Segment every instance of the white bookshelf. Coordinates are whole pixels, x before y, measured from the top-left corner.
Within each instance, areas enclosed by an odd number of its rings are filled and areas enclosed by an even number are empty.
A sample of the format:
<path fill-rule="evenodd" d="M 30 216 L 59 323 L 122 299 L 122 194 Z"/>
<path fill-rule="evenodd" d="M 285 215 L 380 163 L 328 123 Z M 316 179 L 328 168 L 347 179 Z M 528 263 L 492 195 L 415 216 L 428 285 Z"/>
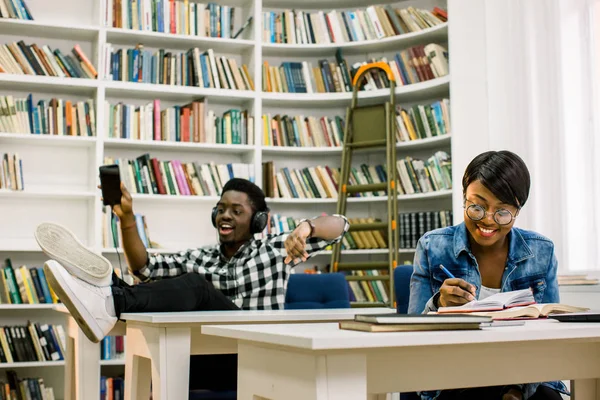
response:
<path fill-rule="evenodd" d="M 141 42 L 147 48 L 181 51 L 194 47 L 212 48 L 217 55 L 233 56 L 248 65 L 255 87 L 254 91 L 227 90 L 116 81 L 0 74 L 0 95 L 9 94 L 24 97 L 31 92 L 36 100 L 58 97 L 76 100 L 94 99 L 97 137 L 67 137 L 0 133 L 1 152 L 19 153 L 24 162 L 25 192 L 0 191 L 0 208 L 11 208 L 0 226 L 0 257 L 13 259 L 13 264 L 41 266 L 45 259 L 33 237 L 35 226 L 43 221 L 51 220 L 68 226 L 86 246 L 101 253 L 115 263 L 122 250 L 104 247 L 102 226 L 103 215 L 99 189 L 98 170 L 105 157 L 133 158 L 147 152 L 160 159 L 218 163 L 239 162 L 253 164 L 256 183 L 262 186 L 262 162 L 273 161 L 277 170 L 282 166 L 297 167 L 321 165 L 341 166 L 341 148 L 294 148 L 263 146 L 261 115 L 283 113 L 323 116 L 344 116 L 352 98 L 352 93 L 301 94 L 261 92 L 261 68 L 264 61 L 277 66 L 281 61 L 331 59 L 339 47 L 350 62 L 394 53 L 406 47 L 432 42 L 448 44 L 448 23 L 419 32 L 380 40 L 328 45 L 295 45 L 262 43 L 262 11 L 290 8 L 310 10 L 363 8 L 368 5 L 385 4 L 419 5 L 424 8 L 440 5 L 446 8 L 446 0 L 373 1 L 355 0 L 219 0 L 219 3 L 243 8 L 245 15 L 253 15 L 253 22 L 240 39 L 221 39 L 105 27 L 101 17 L 104 9 L 103 0 L 80 1 L 76 0 L 27 0 L 36 21 L 0 20 L 0 36 L 2 43 L 17 41 L 24 37 L 25 43 L 47 44 L 66 52 L 79 43 L 102 77 L 101 60 L 105 43 L 130 48 Z M 227 108 L 247 109 L 254 118 L 255 144 L 231 145 L 144 141 L 107 138 L 104 101 L 144 104 L 156 98 L 161 99 L 161 108 L 205 97 L 209 108 L 221 111 Z M 163 247 L 149 252 L 170 253 L 191 247 L 214 244 L 217 238 L 210 222 L 210 211 L 219 198 L 212 197 L 133 194 L 135 211 L 146 215 L 151 238 Z M 336 199 L 275 199 L 267 199 L 272 212 L 302 218 L 335 212 Z M 397 88 L 395 94 L 396 104 L 411 104 L 450 96 L 450 75 L 441 78 Z M 399 196 L 399 212 L 452 209 L 452 191 Z M 429 157 L 437 150 L 451 151 L 453 135 L 397 144 L 399 156 Z M 374 216 L 385 220 L 385 196 L 349 199 L 349 217 Z M 52 306 L 40 305 L 0 305 L 0 316 L 10 314 L 12 319 L 25 321 L 29 318 L 42 318 Z M 359 93 L 359 104 L 372 104 L 389 98 L 389 89 Z M 356 163 L 381 163 L 382 152 L 367 151 L 354 154 Z M 343 251 L 344 256 L 381 257 L 387 254 L 384 249 Z M 328 263 L 331 252 L 325 251 L 309 260 L 322 266 Z M 122 368 L 123 360 L 100 361 L 100 367 Z M 44 376 L 56 380 L 63 375 L 62 368 L 51 368 Z M 65 366 L 63 361 L 48 363 L 26 363 L 28 367 Z M 412 260 L 414 249 L 400 249 L 401 260 Z M 53 381 L 57 398 L 63 398 L 63 388 Z M 0 364 L 0 368 L 22 367 L 18 365 Z"/>

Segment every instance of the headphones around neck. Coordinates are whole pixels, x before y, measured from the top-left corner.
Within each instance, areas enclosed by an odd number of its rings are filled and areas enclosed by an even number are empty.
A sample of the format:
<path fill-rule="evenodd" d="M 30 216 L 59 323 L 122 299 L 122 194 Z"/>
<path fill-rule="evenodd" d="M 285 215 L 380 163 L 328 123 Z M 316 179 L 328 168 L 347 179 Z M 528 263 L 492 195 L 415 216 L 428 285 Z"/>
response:
<path fill-rule="evenodd" d="M 259 233 L 263 231 L 267 225 L 268 219 L 269 207 L 264 211 L 258 211 L 253 214 L 250 225 L 250 230 L 252 235 Z M 215 228 L 217 227 L 216 220 L 218 209 L 217 207 L 213 207 L 211 215 L 211 219 L 212 223 Z"/>

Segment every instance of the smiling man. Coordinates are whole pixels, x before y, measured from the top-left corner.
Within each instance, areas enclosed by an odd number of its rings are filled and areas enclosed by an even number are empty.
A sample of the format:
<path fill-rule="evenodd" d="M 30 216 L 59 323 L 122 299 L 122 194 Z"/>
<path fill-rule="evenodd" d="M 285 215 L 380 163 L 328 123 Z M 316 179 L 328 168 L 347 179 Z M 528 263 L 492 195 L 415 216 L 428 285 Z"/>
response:
<path fill-rule="evenodd" d="M 344 216 L 323 216 L 310 220 L 303 220 L 294 231 L 255 239 L 254 234 L 263 231 L 268 220 L 268 210 L 263 191 L 251 181 L 235 178 L 225 184 L 219 201 L 211 213 L 211 223 L 217 228 L 220 245 L 186 250 L 173 255 L 149 255 L 137 232 L 131 196 L 122 184 L 122 202 L 112 209 L 120 219 L 124 250 L 131 270 L 144 283 L 130 286 L 116 277 L 108 260 L 84 247 L 70 231 L 59 225 L 48 223 L 41 224 L 36 231 L 36 239 L 43 250 L 51 259 L 44 266 L 48 279 L 59 298 L 67 307 L 89 339 L 97 343 L 110 331 L 123 312 L 162 312 L 175 311 L 284 309 L 285 292 L 291 268 L 327 246 L 340 240 L 350 225 Z"/>

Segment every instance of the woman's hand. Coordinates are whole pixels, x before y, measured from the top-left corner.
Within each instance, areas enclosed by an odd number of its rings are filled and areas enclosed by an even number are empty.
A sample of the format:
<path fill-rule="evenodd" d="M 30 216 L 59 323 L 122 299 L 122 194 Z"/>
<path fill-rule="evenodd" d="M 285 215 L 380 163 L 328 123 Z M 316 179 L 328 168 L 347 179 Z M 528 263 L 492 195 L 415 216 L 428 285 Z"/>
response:
<path fill-rule="evenodd" d="M 287 264 L 295 260 L 300 259 L 303 263 L 308 258 L 308 254 L 305 249 L 306 245 L 306 240 L 311 231 L 311 228 L 308 222 L 304 222 L 299 225 L 291 232 L 287 238 L 284 243 L 287 255 L 284 261 Z"/>
<path fill-rule="evenodd" d="M 438 302 L 440 307 L 449 307 L 462 305 L 475 299 L 476 291 L 475 287 L 462 279 L 456 278 L 449 278 L 451 279 L 446 279 L 440 289 L 440 296 Z"/>

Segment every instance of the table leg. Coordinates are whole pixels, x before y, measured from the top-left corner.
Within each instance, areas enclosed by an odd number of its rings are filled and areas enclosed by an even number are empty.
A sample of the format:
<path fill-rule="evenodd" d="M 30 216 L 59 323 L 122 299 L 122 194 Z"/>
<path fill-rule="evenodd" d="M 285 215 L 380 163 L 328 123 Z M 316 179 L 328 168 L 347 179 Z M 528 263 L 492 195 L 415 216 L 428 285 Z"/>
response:
<path fill-rule="evenodd" d="M 600 379 L 581 379 L 577 380 L 571 381 L 571 400 L 600 400 Z"/>
<path fill-rule="evenodd" d="M 125 380 L 125 400 L 146 400 L 150 398 L 151 376 L 151 363 L 149 358 L 143 357 L 128 351 L 126 353 Z"/>
<path fill-rule="evenodd" d="M 76 400 L 91 399 L 90 394 L 94 393 L 99 399 L 100 393 L 100 350 L 99 345 L 91 342 L 81 330 L 73 318 L 69 316 L 67 329 L 68 333 L 65 378 L 65 400 Z"/>

